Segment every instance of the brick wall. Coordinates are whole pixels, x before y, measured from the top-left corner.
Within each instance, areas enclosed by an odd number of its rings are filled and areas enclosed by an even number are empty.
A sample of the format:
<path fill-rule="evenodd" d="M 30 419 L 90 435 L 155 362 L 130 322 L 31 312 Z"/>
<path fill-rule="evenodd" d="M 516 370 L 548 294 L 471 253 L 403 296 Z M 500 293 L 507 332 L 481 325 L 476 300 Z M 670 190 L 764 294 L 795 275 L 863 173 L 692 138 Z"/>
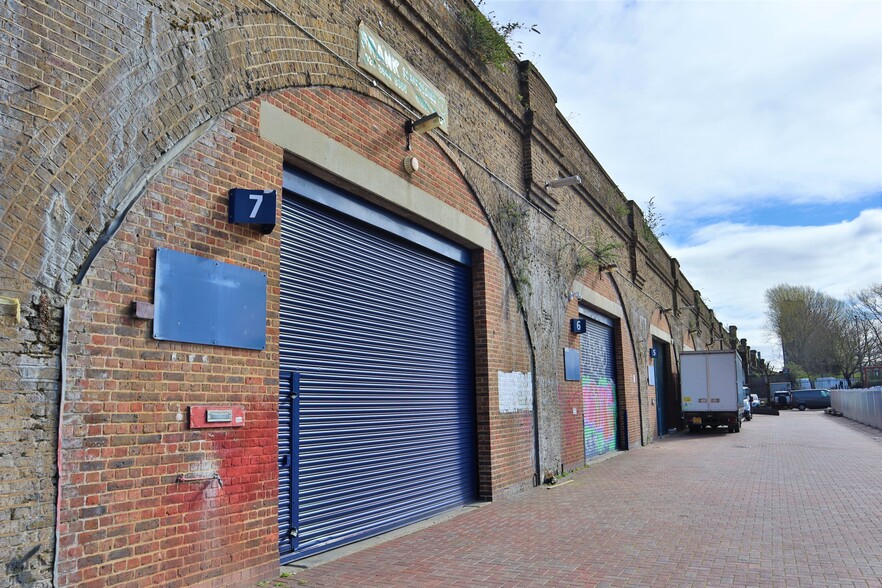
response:
<path fill-rule="evenodd" d="M 280 188 L 280 153 L 255 139 L 253 104 L 245 104 L 217 123 L 213 130 L 170 165 L 132 209 L 122 229 L 96 259 L 85 281 L 72 297 L 68 347 L 69 365 L 63 424 L 59 584 L 90 586 L 127 585 L 193 586 L 206 579 L 236 577 L 244 569 L 254 581 L 276 574 L 278 352 L 278 233 L 263 235 L 252 229 L 233 226 L 227 222 L 227 189 L 232 186 Z M 258 351 L 161 341 L 152 338 L 152 322 L 131 317 L 131 301 L 153 301 L 155 250 L 159 246 L 266 272 L 268 281 L 266 350 Z M 189 430 L 188 406 L 205 404 L 244 406 L 247 425 L 242 428 Z M 218 472 L 224 487 L 214 482 L 175 483 L 179 475 L 208 476 Z"/>

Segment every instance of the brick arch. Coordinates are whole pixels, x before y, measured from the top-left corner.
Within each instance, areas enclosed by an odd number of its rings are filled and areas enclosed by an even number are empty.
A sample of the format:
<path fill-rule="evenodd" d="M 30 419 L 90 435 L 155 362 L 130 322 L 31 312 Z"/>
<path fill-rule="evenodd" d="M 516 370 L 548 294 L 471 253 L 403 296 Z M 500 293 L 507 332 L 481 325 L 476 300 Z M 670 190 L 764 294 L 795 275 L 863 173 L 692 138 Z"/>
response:
<path fill-rule="evenodd" d="M 653 310 L 652 319 L 651 323 L 655 326 L 660 328 L 673 336 L 673 328 L 671 323 L 666 314 L 662 312 L 657 308 Z"/>
<path fill-rule="evenodd" d="M 9 246 L 0 263 L 3 279 L 15 282 L 15 290 L 25 292 L 36 286 L 66 296 L 101 240 L 137 198 L 144 183 L 168 162 L 169 158 L 197 139 L 213 120 L 228 109 L 262 93 L 290 86 L 318 84 L 346 87 L 363 86 L 356 73 L 296 28 L 271 11 L 222 6 L 205 22 L 195 18 L 190 22 L 145 3 L 129 8 L 122 20 L 140 23 L 141 38 L 132 43 L 119 35 L 108 44 L 135 48 L 121 54 L 110 48 L 79 72 L 95 74 L 85 77 L 46 109 L 27 139 L 0 145 L 7 162 L 0 171 L 0 181 L 4 187 L 2 223 L 7 226 Z M 286 49 L 270 48 L 263 40 L 284 38 Z M 347 52 L 332 33 L 328 42 L 336 52 Z M 29 96 L 19 95 L 17 108 L 29 109 Z M 306 26 L 316 26 L 317 19 L 301 18 Z M 338 37 L 352 34 L 349 28 L 339 28 Z M 334 25 L 324 21 L 322 27 L 334 29 Z"/>

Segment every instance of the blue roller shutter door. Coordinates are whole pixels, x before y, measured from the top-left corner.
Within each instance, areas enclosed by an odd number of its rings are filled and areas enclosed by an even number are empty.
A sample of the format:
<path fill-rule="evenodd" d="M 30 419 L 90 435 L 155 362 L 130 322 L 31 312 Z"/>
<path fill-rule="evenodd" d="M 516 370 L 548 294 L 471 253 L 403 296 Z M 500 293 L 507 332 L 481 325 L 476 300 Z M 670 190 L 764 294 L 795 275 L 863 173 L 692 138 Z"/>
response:
<path fill-rule="evenodd" d="M 586 316 L 587 330 L 580 336 L 585 454 L 586 460 L 616 449 L 618 440 L 618 410 L 615 374 L 616 370 L 612 321 L 601 315 Z"/>
<path fill-rule="evenodd" d="M 475 421 L 471 295 L 471 272 L 468 266 L 289 192 L 283 200 L 280 314 L 280 371 L 298 373 L 297 416 L 284 416 L 285 421 L 300 428 L 291 446 L 295 466 L 286 496 L 280 486 L 280 533 L 283 562 L 307 556 L 417 521 L 474 500 L 476 493 Z M 312 182 L 298 182 L 301 192 L 311 192 Z M 280 451 L 286 432 L 280 427 Z M 280 424 L 286 409 L 280 403 Z M 290 511 L 281 504 L 290 500 Z"/>

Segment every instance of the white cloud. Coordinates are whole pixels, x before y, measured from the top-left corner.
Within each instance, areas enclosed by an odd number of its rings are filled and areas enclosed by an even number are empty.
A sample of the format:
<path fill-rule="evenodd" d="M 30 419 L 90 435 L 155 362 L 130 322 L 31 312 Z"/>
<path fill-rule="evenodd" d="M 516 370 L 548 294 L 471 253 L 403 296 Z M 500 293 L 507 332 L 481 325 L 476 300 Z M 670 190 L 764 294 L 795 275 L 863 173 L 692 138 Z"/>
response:
<path fill-rule="evenodd" d="M 641 203 L 655 195 L 662 211 L 672 212 L 682 206 L 691 212 L 714 213 L 731 210 L 730 198 L 746 201 L 779 198 L 788 201 L 844 201 L 882 191 L 882 4 L 874 2 L 533 2 L 487 2 L 501 21 L 516 20 L 539 24 L 542 35 L 522 34 L 526 58 L 537 52 L 536 64 L 559 98 L 559 107 L 628 196 Z M 693 207 L 713 196 L 714 207 Z"/>
<path fill-rule="evenodd" d="M 874 282 L 882 282 L 882 208 L 864 211 L 854 220 L 817 227 L 795 227 L 763 226 L 722 223 L 708 226 L 694 233 L 691 242 L 685 246 L 673 246 L 665 243 L 666 250 L 678 260 L 685 276 L 714 310 L 718 319 L 738 327 L 739 338 L 747 338 L 752 348 L 760 350 L 764 358 L 780 360 L 778 351 L 770 341 L 765 329 L 765 290 L 778 284 L 806 285 L 839 299 Z"/>

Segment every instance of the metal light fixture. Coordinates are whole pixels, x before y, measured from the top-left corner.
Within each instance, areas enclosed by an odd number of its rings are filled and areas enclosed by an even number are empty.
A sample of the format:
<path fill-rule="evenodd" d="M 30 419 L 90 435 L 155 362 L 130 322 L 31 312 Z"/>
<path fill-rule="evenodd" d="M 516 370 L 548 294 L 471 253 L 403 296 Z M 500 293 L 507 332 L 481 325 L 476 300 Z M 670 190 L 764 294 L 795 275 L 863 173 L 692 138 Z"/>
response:
<path fill-rule="evenodd" d="M 406 120 L 404 127 L 407 142 L 406 147 L 410 151 L 410 138 L 411 134 L 423 134 L 440 126 L 442 121 L 441 116 L 436 112 L 424 116 L 416 120 Z"/>
<path fill-rule="evenodd" d="M 610 272 L 616 270 L 618 267 L 617 263 L 613 262 L 608 263 L 603 265 L 600 265 L 598 269 L 599 272 L 606 272 L 604 271 Z"/>
<path fill-rule="evenodd" d="M 545 186 L 546 189 L 551 188 L 555 188 L 581 184 L 582 180 L 580 176 L 575 175 L 573 176 L 563 177 L 548 181 L 546 181 Z"/>

